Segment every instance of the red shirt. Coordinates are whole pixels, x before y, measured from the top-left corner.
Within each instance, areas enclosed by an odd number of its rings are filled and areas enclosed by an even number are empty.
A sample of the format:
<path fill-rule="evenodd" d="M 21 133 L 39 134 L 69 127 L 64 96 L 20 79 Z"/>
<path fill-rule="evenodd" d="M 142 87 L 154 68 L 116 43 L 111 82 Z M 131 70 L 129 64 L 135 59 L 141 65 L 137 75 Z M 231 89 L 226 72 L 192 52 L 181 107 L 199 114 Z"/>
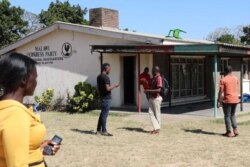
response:
<path fill-rule="evenodd" d="M 144 73 L 144 72 L 140 74 L 139 77 L 139 81 L 142 86 L 143 84 L 143 88 L 145 89 L 149 89 L 150 88 L 149 84 L 150 80 L 150 75 L 146 73 Z"/>
<path fill-rule="evenodd" d="M 151 89 L 157 89 L 162 88 L 162 76 L 161 78 L 160 74 L 158 74 L 152 78 L 151 83 Z M 153 93 L 151 92 L 152 97 L 157 98 L 159 95 L 160 97 L 160 92 L 156 93 Z"/>
<path fill-rule="evenodd" d="M 223 91 L 224 95 L 223 100 L 224 103 L 239 103 L 240 100 L 239 99 L 238 84 L 238 80 L 236 76 L 230 75 L 225 76 L 223 79 L 220 80 L 220 87 Z"/>

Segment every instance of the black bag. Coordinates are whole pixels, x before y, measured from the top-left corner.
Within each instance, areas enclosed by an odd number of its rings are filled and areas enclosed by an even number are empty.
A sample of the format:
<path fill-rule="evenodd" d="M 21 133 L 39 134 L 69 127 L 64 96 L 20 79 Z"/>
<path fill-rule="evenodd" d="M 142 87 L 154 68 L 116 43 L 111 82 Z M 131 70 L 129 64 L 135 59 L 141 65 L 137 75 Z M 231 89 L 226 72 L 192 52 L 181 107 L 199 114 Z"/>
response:
<path fill-rule="evenodd" d="M 162 87 L 160 93 L 160 94 L 162 97 L 166 97 L 168 94 L 169 88 L 169 84 L 167 80 L 167 79 L 162 76 Z"/>
<path fill-rule="evenodd" d="M 160 91 L 160 95 L 163 97 L 166 97 L 168 94 L 169 88 L 169 84 L 166 78 L 163 77 L 165 76 L 158 76 L 162 78 L 162 87 Z M 153 81 L 153 89 L 156 89 L 157 88 L 156 83 L 157 82 Z"/>

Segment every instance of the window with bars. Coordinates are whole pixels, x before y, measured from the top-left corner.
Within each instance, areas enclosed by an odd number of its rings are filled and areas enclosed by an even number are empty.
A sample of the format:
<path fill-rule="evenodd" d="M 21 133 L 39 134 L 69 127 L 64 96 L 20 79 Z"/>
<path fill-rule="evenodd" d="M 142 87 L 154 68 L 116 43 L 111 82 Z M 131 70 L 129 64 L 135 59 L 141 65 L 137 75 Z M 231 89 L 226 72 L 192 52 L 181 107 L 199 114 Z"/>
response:
<path fill-rule="evenodd" d="M 248 68 L 248 59 L 244 59 L 243 62 L 243 79 L 247 79 L 248 80 L 249 79 Z"/>
<path fill-rule="evenodd" d="M 172 78 L 172 98 L 174 99 L 186 97 L 204 95 L 204 58 L 171 58 Z"/>

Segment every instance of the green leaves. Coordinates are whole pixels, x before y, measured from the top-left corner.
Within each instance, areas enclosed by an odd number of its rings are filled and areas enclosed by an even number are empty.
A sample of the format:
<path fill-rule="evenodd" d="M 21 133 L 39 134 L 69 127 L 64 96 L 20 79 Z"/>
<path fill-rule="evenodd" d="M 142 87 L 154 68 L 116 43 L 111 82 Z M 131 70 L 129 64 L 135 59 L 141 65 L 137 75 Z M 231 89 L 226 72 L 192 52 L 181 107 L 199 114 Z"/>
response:
<path fill-rule="evenodd" d="M 238 40 L 233 36 L 235 35 L 229 34 L 226 34 L 222 35 L 215 40 L 218 42 L 226 43 L 233 44 L 240 44 L 239 40 Z"/>
<path fill-rule="evenodd" d="M 95 109 L 99 108 L 100 103 L 99 100 L 99 95 L 98 95 L 96 87 L 91 86 L 91 84 L 87 82 L 78 82 L 77 86 L 76 84 L 75 87 L 75 92 L 74 96 L 69 99 L 68 106 L 70 112 L 86 112 Z"/>
<path fill-rule="evenodd" d="M 0 1 L 0 48 L 5 46 L 17 40 L 26 33 L 27 29 L 24 27 L 26 27 L 28 23 L 26 21 L 22 20 L 21 16 L 23 15 L 24 11 L 24 10 L 19 7 L 12 7 L 9 1 L 7 0 L 2 0 L 4 1 Z"/>
<path fill-rule="evenodd" d="M 34 97 L 36 102 L 42 104 L 43 106 L 50 107 L 51 105 L 52 100 L 54 96 L 54 89 L 49 88 L 43 92 L 41 96 L 36 96 Z"/>
<path fill-rule="evenodd" d="M 239 38 L 241 38 L 241 42 L 245 44 L 250 45 L 250 24 L 249 26 L 243 27 L 243 31 L 244 35 Z"/>
<path fill-rule="evenodd" d="M 70 1 L 61 2 L 58 0 L 54 3 L 55 2 L 51 2 L 47 11 L 42 10 L 40 14 L 39 13 L 40 21 L 40 22 L 48 26 L 52 24 L 57 21 L 61 21 L 66 22 L 78 24 L 88 24 L 87 20 L 84 19 L 84 15 L 87 13 L 87 9 L 86 8 L 82 9 L 79 5 L 75 5 L 71 6 L 69 2 Z"/>

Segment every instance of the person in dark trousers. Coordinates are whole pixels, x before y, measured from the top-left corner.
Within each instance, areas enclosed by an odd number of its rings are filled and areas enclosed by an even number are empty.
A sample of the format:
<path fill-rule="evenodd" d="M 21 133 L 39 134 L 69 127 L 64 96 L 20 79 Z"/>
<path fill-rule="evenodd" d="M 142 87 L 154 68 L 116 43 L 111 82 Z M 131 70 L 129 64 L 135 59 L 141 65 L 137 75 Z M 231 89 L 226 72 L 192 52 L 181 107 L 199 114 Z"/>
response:
<path fill-rule="evenodd" d="M 236 120 L 236 116 L 235 116 L 237 104 L 239 103 L 239 94 L 238 87 L 239 85 L 237 77 L 232 74 L 232 67 L 230 66 L 226 66 L 224 70 L 224 78 L 220 80 L 220 87 L 218 95 L 218 102 L 217 106 L 219 107 L 221 104 L 222 102 L 222 107 L 223 109 L 225 122 L 226 128 L 226 132 L 224 135 L 228 137 L 233 137 L 239 135 L 237 128 Z M 231 126 L 233 129 L 233 131 L 231 131 Z"/>
<path fill-rule="evenodd" d="M 108 116 L 111 103 L 111 91 L 115 88 L 119 87 L 119 84 L 114 84 L 116 85 L 111 86 L 109 75 L 111 69 L 110 64 L 106 63 L 105 62 L 102 66 L 102 71 L 100 75 L 98 75 L 97 80 L 97 87 L 100 95 L 101 101 L 101 111 L 98 122 L 96 135 L 97 134 L 98 135 L 110 136 L 114 136 L 112 134 L 107 131 L 106 124 Z"/>

